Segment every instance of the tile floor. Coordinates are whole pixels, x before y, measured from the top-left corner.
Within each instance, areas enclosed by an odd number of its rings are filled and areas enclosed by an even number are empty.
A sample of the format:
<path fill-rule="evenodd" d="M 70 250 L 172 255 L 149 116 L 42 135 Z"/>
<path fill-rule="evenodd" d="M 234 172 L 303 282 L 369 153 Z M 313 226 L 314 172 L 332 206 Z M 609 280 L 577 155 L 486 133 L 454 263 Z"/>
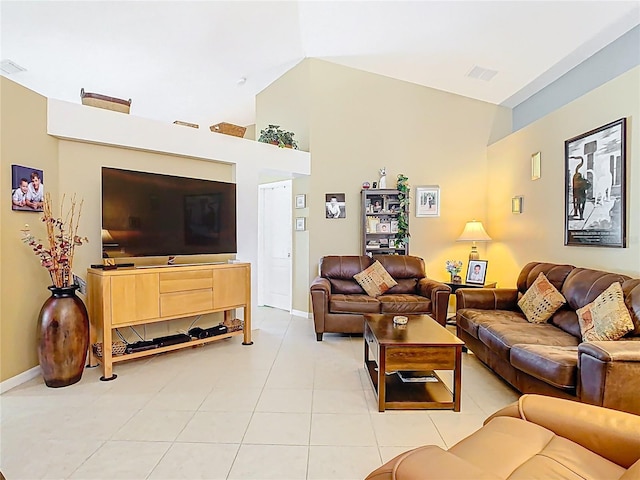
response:
<path fill-rule="evenodd" d="M 88 369 L 79 384 L 59 389 L 49 389 L 39 377 L 0 396 L 0 469 L 8 480 L 69 478 L 74 479 L 362 479 L 377 466 L 409 448 L 424 444 L 435 444 L 447 448 L 480 427 L 485 417 L 516 399 L 518 395 L 482 365 L 472 354 L 463 354 L 462 411 L 390 411 L 379 413 L 371 386 L 362 366 L 362 337 L 325 334 L 324 342 L 316 342 L 311 320 L 295 317 L 276 309 L 260 308 L 254 318 L 253 346 L 241 346 L 241 336 L 208 345 L 116 365 L 117 380 L 110 382 L 99 382 L 100 369 Z"/>

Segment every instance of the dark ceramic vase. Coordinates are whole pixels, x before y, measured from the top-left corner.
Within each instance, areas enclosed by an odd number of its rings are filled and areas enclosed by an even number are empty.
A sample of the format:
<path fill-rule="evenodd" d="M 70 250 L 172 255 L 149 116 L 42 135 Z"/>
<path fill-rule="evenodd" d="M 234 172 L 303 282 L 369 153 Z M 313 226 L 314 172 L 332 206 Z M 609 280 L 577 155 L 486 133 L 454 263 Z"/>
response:
<path fill-rule="evenodd" d="M 89 340 L 89 327 L 88 314 L 84 303 L 76 295 L 77 285 L 59 288 L 54 286 L 48 287 L 52 294 L 43 305 L 38 318 L 38 356 L 44 379 L 47 386 L 56 388 L 71 385 L 80 380 L 85 366 Z"/>

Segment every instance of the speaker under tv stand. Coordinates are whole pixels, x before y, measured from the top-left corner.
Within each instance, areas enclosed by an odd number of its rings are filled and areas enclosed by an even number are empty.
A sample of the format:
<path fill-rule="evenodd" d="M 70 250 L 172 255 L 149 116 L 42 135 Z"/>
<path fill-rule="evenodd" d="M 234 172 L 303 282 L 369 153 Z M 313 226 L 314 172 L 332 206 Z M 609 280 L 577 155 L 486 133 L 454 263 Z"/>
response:
<path fill-rule="evenodd" d="M 87 300 L 90 319 L 90 343 L 97 343 L 101 337 L 103 345 L 103 358 L 98 358 L 91 348 L 89 354 L 89 367 L 102 363 L 104 380 L 114 379 L 113 364 L 120 362 L 222 340 L 239 335 L 243 336 L 243 345 L 251 345 L 251 271 L 249 263 L 214 263 L 214 264 L 141 266 L 137 268 L 108 270 L 90 267 L 87 272 Z M 244 325 L 242 330 L 171 344 L 166 343 L 156 348 L 143 350 L 117 356 L 112 355 L 113 332 L 117 328 L 148 324 L 217 312 L 224 312 L 225 320 L 234 318 L 236 308 L 243 308 Z"/>

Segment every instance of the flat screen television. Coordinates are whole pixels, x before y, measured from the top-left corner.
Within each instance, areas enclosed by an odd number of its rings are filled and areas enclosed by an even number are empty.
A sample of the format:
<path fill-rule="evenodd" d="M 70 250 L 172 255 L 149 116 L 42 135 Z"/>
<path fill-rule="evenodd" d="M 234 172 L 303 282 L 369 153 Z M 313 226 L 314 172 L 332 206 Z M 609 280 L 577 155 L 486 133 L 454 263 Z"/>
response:
<path fill-rule="evenodd" d="M 103 257 L 169 256 L 203 254 L 237 254 L 236 217 L 236 185 L 232 183 L 102 167 L 102 237 Z"/>

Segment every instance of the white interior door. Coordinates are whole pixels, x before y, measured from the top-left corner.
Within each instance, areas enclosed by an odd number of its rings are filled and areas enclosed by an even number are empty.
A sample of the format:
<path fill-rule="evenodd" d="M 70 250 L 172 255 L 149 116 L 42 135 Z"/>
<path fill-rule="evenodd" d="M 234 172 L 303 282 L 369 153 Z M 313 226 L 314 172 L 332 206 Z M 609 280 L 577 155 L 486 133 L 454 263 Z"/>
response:
<path fill-rule="evenodd" d="M 292 228 L 291 181 L 285 181 L 270 184 L 260 185 L 259 220 L 259 241 L 260 245 L 259 260 L 259 280 L 258 303 L 290 311 L 291 307 L 292 275 Z"/>

